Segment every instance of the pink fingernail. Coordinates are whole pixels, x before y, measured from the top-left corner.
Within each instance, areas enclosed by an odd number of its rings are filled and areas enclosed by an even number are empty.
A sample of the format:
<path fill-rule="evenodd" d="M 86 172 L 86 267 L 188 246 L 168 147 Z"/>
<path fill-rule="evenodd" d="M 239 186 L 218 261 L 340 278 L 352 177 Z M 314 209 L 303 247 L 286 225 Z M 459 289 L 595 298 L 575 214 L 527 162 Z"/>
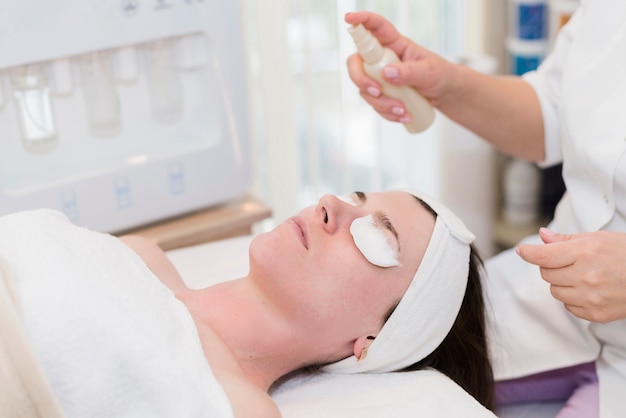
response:
<path fill-rule="evenodd" d="M 388 66 L 383 69 L 384 73 L 387 78 L 394 78 L 398 76 L 399 74 L 398 70 L 394 67 L 390 66 Z"/>
<path fill-rule="evenodd" d="M 393 114 L 400 116 L 402 116 L 405 114 L 405 110 L 402 107 L 394 106 L 391 110 Z"/>
<path fill-rule="evenodd" d="M 371 87 L 367 87 L 366 90 L 368 94 L 374 97 L 379 97 L 381 93 L 380 90 L 374 87 L 370 86 Z"/>
<path fill-rule="evenodd" d="M 410 123 L 411 121 L 411 117 L 408 115 L 402 117 L 398 120 L 402 123 Z"/>

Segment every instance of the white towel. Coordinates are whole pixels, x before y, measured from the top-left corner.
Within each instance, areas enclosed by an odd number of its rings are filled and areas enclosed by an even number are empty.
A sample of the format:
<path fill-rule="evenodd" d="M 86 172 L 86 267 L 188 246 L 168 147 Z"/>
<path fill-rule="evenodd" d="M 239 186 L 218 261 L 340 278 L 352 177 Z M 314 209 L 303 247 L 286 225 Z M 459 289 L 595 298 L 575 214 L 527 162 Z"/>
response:
<path fill-rule="evenodd" d="M 493 413 L 478 403 L 475 399 L 449 378 L 437 371 L 431 370 L 419 370 L 421 371 L 374 374 L 336 374 L 322 373 L 310 375 L 302 374 L 289 380 L 273 392 L 272 396 L 280 407 L 283 418 L 353 418 L 412 418 L 417 417 L 440 418 L 458 417 L 471 418 L 496 418 Z"/>
<path fill-rule="evenodd" d="M 66 415 L 72 417 L 232 417 L 232 410 L 224 392 L 215 378 L 205 357 L 192 319 L 184 305 L 155 277 L 139 257 L 115 237 L 74 226 L 59 211 L 37 210 L 0 217 L 0 255 L 16 286 L 27 337 Z"/>

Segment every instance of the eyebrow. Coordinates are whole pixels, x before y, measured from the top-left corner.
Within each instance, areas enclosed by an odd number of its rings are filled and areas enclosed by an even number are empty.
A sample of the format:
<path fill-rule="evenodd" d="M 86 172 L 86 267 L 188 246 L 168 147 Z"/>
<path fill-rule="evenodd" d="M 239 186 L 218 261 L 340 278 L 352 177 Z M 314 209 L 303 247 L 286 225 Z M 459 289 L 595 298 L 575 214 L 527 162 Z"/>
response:
<path fill-rule="evenodd" d="M 382 215 L 378 218 L 386 219 L 389 225 L 389 228 L 394 236 L 398 243 L 399 246 L 400 244 L 399 235 L 393 224 L 384 211 L 377 211 L 376 213 Z M 365 204 L 367 200 L 367 198 L 366 193 L 359 191 L 355 191 L 354 193 L 361 204 Z"/>
<path fill-rule="evenodd" d="M 360 191 L 356 191 L 352 194 L 354 194 L 357 196 L 357 200 L 362 204 L 366 203 L 367 198 L 365 193 Z"/>

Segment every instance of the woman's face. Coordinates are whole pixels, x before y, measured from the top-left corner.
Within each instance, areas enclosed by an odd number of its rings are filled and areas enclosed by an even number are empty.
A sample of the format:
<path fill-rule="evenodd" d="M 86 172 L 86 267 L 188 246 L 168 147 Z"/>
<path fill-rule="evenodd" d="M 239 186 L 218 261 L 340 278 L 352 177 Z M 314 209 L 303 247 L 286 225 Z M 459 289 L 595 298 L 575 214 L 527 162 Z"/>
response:
<path fill-rule="evenodd" d="M 303 210 L 271 231 L 255 238 L 250 248 L 250 275 L 265 296 L 299 327 L 304 327 L 318 336 L 321 344 L 324 338 L 357 338 L 364 335 L 376 335 L 382 326 L 384 318 L 401 298 L 416 272 L 429 241 L 434 225 L 434 217 L 410 194 L 398 191 L 374 193 L 357 193 L 340 199 L 331 195 L 324 195 L 317 205 Z M 397 251 L 399 266 L 380 267 L 370 263 L 356 246 L 350 231 L 352 221 L 371 214 L 393 250 Z"/>

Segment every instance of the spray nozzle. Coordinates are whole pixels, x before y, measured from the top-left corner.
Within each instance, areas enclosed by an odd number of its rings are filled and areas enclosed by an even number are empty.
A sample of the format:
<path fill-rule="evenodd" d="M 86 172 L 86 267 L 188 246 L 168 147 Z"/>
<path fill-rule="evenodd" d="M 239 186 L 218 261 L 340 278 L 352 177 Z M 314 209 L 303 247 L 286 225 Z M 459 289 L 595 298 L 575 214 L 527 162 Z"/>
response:
<path fill-rule="evenodd" d="M 365 39 L 368 35 L 368 31 L 364 28 L 362 24 L 355 24 L 348 28 L 348 31 L 354 40 L 355 42 L 359 42 Z"/>
<path fill-rule="evenodd" d="M 378 40 L 361 24 L 356 24 L 348 28 L 348 31 L 352 37 L 356 45 L 358 52 L 366 63 L 372 63 L 377 61 L 382 58 L 384 51 Z"/>

